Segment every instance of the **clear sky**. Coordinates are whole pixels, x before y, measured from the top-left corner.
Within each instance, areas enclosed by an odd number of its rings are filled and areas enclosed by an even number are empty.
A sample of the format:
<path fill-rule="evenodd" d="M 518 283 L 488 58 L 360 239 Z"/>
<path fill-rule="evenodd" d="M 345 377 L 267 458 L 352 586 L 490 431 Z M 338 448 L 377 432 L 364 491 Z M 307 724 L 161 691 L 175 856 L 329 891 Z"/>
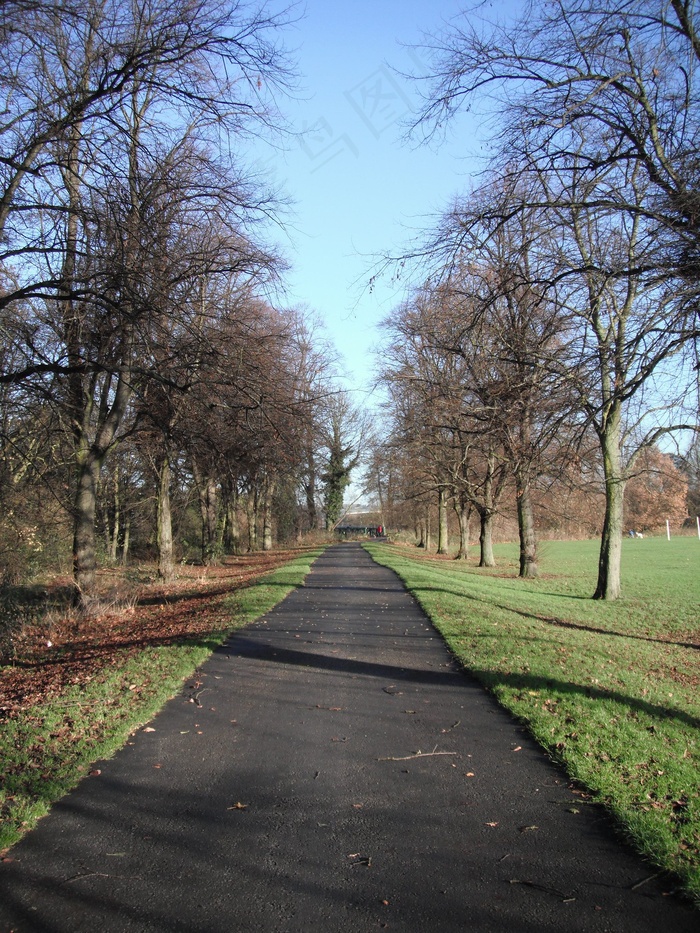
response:
<path fill-rule="evenodd" d="M 372 377 L 372 350 L 380 337 L 375 325 L 402 299 L 402 285 L 383 280 L 370 294 L 367 285 L 377 254 L 399 250 L 421 228 L 425 228 L 459 190 L 466 190 L 480 151 L 478 126 L 466 116 L 460 119 L 450 142 L 436 150 L 402 142 L 403 125 L 416 101 L 415 86 L 395 72 L 425 70 L 418 51 L 409 48 L 420 43 L 423 33 L 439 31 L 443 23 L 458 14 L 463 4 L 456 0 L 306 0 L 306 13 L 286 37 L 288 46 L 295 49 L 301 80 L 300 100 L 284 103 L 285 113 L 301 136 L 284 151 L 265 155 L 266 166 L 294 202 L 287 242 L 282 244 L 291 262 L 289 304 L 306 305 L 324 320 L 329 337 L 345 360 L 352 388 L 366 388 Z M 506 7 L 500 0 L 492 0 L 491 13 Z"/>

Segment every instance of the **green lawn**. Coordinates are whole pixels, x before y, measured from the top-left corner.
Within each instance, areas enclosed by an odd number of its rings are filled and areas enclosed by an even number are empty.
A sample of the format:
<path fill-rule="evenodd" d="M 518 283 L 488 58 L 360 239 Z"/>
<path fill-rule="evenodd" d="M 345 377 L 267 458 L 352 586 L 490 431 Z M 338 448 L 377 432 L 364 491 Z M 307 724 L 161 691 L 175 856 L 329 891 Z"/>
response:
<path fill-rule="evenodd" d="M 371 544 L 366 547 L 375 559 L 396 570 L 436 625 L 459 660 L 496 695 L 501 703 L 528 724 L 536 739 L 610 810 L 638 849 L 660 867 L 674 872 L 690 895 L 700 900 L 700 541 L 693 537 L 628 539 L 623 542 L 623 599 L 610 603 L 589 599 L 595 588 L 598 542 L 547 542 L 542 546 L 541 577 L 528 581 L 517 579 L 517 546 L 505 545 L 495 548 L 499 566 L 489 570 L 451 560 L 417 558 L 413 549 Z"/>

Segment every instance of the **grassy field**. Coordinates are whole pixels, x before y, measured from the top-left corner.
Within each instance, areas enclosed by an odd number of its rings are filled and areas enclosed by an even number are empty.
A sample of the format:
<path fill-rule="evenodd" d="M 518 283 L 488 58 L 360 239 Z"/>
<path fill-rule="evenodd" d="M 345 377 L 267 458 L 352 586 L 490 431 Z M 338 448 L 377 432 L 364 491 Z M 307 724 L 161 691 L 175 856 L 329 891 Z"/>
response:
<path fill-rule="evenodd" d="M 591 600 L 597 571 L 598 542 L 547 542 L 542 546 L 541 577 L 528 581 L 517 579 L 517 546 L 496 547 L 498 567 L 488 570 L 459 562 L 422 556 L 412 548 L 367 544 L 372 557 L 396 570 L 439 629 L 457 658 L 511 711 L 527 724 L 536 738 L 596 800 L 604 802 L 638 850 L 660 867 L 679 878 L 685 891 L 700 902 L 700 540 L 680 536 L 669 541 L 664 538 L 626 539 L 623 543 L 623 599 L 610 603 Z"/>
<path fill-rule="evenodd" d="M 0 726 L 0 854 L 47 813 L 52 803 L 72 789 L 98 759 L 109 757 L 127 741 L 131 733 L 152 717 L 232 630 L 244 626 L 276 604 L 293 588 L 300 585 L 321 549 L 297 554 L 287 563 L 250 585 L 240 586 L 241 574 L 233 571 L 199 592 L 169 592 L 164 599 L 133 608 L 130 619 L 118 614 L 91 621 L 89 635 L 46 650 L 46 657 L 38 655 L 0 671 L 0 710 L 5 711 Z M 49 672 L 63 668 L 65 676 L 36 687 L 37 676 Z"/>

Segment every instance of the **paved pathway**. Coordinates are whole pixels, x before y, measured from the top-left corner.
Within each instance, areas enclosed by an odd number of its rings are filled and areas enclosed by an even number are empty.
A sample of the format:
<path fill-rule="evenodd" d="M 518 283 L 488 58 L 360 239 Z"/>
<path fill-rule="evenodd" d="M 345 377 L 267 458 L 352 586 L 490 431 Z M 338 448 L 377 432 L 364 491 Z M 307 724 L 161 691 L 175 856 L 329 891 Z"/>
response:
<path fill-rule="evenodd" d="M 305 585 L 259 622 L 231 638 L 159 716 L 112 760 L 98 764 L 101 776 L 88 778 L 12 851 L 14 861 L 0 864 L 0 931 L 34 931 L 258 933 L 401 931 L 462 931 L 512 933 L 643 933 L 661 930 L 698 933 L 700 914 L 668 894 L 652 869 L 617 843 L 601 810 L 580 804 L 563 775 L 473 681 L 458 671 L 425 617 L 392 572 L 373 563 L 359 545 L 345 544 L 332 547 L 316 563 Z"/>

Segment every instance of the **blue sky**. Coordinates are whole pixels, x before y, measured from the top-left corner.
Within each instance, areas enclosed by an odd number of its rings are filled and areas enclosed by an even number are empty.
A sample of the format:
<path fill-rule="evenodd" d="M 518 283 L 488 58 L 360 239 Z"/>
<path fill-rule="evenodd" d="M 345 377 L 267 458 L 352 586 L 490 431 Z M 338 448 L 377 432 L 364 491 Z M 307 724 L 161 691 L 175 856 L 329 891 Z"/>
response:
<path fill-rule="evenodd" d="M 366 388 L 372 377 L 372 350 L 380 337 L 375 325 L 401 300 L 402 287 L 383 280 L 369 293 L 366 287 L 375 255 L 400 249 L 420 228 L 425 228 L 458 191 L 468 188 L 469 173 L 479 165 L 479 127 L 468 117 L 459 118 L 450 142 L 436 150 L 402 142 L 402 126 L 415 102 L 415 86 L 393 71 L 421 71 L 420 53 L 404 47 L 419 44 L 423 32 L 437 31 L 463 7 L 457 0 L 355 0 L 339 3 L 328 0 L 306 0 L 306 14 L 287 35 L 287 45 L 295 48 L 302 88 L 296 101 L 285 103 L 284 110 L 296 130 L 304 134 L 281 152 L 267 152 L 264 164 L 294 203 L 286 242 L 281 243 L 291 263 L 288 303 L 308 306 L 324 320 L 328 335 L 344 358 L 352 387 Z M 494 0 L 491 10 L 504 9 L 504 4 Z"/>

